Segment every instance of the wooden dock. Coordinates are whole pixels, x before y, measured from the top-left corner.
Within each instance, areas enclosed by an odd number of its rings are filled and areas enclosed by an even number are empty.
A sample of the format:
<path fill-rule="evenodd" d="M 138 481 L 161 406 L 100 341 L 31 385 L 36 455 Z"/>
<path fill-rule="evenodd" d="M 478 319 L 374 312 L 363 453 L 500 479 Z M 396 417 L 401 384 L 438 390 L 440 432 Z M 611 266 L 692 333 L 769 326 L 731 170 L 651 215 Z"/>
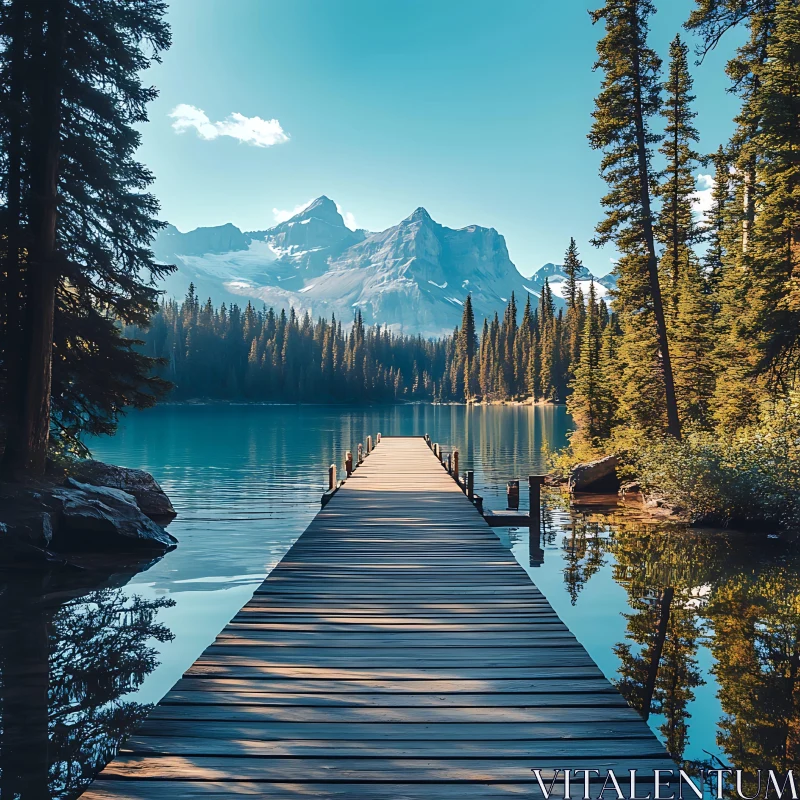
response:
<path fill-rule="evenodd" d="M 654 770 L 675 768 L 661 744 L 605 677 L 421 438 L 384 438 L 320 512 L 251 599 L 164 698 L 83 796 L 89 800 L 216 797 L 337 798 L 344 800 L 541 797 L 533 768 L 549 779 L 555 768 L 614 770 L 622 781 L 634 767 L 646 783 Z M 581 780 L 573 779 L 573 798 L 582 796 Z"/>

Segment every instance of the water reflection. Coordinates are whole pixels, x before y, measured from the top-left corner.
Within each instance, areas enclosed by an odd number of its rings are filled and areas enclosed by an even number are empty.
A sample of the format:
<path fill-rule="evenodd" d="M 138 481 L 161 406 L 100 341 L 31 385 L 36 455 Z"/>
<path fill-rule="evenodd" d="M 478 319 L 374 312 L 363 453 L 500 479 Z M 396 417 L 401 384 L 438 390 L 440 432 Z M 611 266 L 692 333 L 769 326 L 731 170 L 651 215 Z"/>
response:
<path fill-rule="evenodd" d="M 800 555 L 794 543 L 728 532 L 696 531 L 670 523 L 651 524 L 632 514 L 566 507 L 561 499 L 550 496 L 549 524 L 544 524 L 541 539 L 561 563 L 562 584 L 575 611 L 592 578 L 605 570 L 627 595 L 624 638 L 612 643 L 616 661 L 612 679 L 630 704 L 648 720 L 675 759 L 686 762 L 687 768 L 733 766 L 751 772 L 772 768 L 782 772 L 800 765 Z M 713 682 L 721 712 L 716 720 L 715 747 L 705 740 L 699 748 L 689 748 L 693 713 L 706 714 L 714 703 L 698 702 L 697 691 Z M 755 794 L 757 785 L 744 787 Z"/>
<path fill-rule="evenodd" d="M 137 570 L 115 573 L 75 568 L 56 572 L 0 573 L 0 794 L 1 800 L 40 800 L 51 797 L 66 798 L 78 796 L 137 723 L 145 717 L 150 706 L 127 698 L 158 665 L 156 645 L 170 640 L 173 634 L 157 620 L 158 611 L 173 604 L 170 599 L 146 599 L 121 589 Z"/>

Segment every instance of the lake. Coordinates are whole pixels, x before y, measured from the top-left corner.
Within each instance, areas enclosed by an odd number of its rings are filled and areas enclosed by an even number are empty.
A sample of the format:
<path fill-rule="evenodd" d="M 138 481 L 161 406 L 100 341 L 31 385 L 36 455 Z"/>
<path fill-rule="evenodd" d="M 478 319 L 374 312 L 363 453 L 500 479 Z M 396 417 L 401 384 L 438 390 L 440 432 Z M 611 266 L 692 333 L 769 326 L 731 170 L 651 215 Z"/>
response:
<path fill-rule="evenodd" d="M 549 453 L 565 444 L 571 422 L 562 406 L 501 406 L 479 407 L 414 405 L 349 409 L 323 406 L 167 405 L 128 417 L 115 437 L 90 442 L 97 459 L 152 471 L 171 498 L 179 515 L 169 528 L 181 545 L 143 571 L 124 568 L 56 577 L 36 573 L 5 576 L 0 587 L 3 746 L 0 750 L 0 795 L 12 797 L 75 797 L 112 755 L 121 740 L 176 681 L 242 605 L 305 528 L 318 509 L 330 462 L 342 465 L 345 452 L 370 434 L 423 435 L 460 450 L 461 468 L 475 470 L 475 484 L 488 509 L 505 507 L 505 481 L 546 472 Z M 596 504 L 573 506 L 556 493 L 546 495 L 542 536 L 531 544 L 527 528 L 496 531 L 601 668 L 636 709 L 650 709 L 648 722 L 676 759 L 697 765 L 789 769 L 800 756 L 800 565 L 795 549 L 778 538 L 688 529 L 680 524 L 650 522 L 638 512 Z"/>

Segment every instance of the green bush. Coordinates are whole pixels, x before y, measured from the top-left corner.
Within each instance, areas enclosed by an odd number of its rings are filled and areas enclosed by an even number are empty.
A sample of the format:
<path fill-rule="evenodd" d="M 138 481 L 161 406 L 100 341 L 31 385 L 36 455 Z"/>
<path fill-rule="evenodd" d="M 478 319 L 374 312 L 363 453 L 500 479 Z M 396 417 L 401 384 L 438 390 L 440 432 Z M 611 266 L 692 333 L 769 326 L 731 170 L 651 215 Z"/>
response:
<path fill-rule="evenodd" d="M 682 507 L 695 519 L 705 519 L 723 524 L 760 523 L 786 529 L 800 529 L 800 394 L 795 394 L 787 399 L 770 403 L 761 409 L 757 424 L 732 432 L 693 429 L 686 431 L 682 442 L 668 437 L 657 441 L 640 441 L 628 452 L 628 457 L 645 490 L 662 492 L 666 499 Z"/>

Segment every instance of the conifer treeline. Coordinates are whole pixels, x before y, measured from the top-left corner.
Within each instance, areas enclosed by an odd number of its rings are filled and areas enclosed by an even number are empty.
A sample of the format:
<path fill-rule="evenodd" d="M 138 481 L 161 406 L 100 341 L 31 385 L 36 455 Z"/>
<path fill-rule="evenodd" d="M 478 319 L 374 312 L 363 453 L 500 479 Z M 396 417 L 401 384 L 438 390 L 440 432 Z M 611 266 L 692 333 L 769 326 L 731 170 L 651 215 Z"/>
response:
<path fill-rule="evenodd" d="M 568 395 L 587 313 L 576 277 L 582 266 L 573 240 L 567 258 L 567 311 L 556 310 L 552 291 L 546 283 L 535 308 L 529 295 L 520 317 L 513 294 L 502 316 L 485 321 L 478 337 L 470 296 L 465 301 L 462 323 L 450 336 L 434 341 L 412 336 L 394 335 L 387 328 L 365 326 L 359 311 L 351 324 L 296 314 L 294 310 L 255 309 L 250 302 L 243 310 L 238 305 L 214 307 L 210 300 L 200 303 L 192 284 L 183 302 L 164 301 L 148 329 L 127 328 L 124 335 L 141 340 L 145 355 L 163 360 L 162 376 L 175 384 L 175 399 L 201 398 L 291 402 L 390 402 L 406 400 L 466 401 L 534 398 L 561 401 Z M 597 335 L 603 334 L 611 318 L 604 300 L 597 301 L 591 292 L 589 317 L 597 324 Z"/>

